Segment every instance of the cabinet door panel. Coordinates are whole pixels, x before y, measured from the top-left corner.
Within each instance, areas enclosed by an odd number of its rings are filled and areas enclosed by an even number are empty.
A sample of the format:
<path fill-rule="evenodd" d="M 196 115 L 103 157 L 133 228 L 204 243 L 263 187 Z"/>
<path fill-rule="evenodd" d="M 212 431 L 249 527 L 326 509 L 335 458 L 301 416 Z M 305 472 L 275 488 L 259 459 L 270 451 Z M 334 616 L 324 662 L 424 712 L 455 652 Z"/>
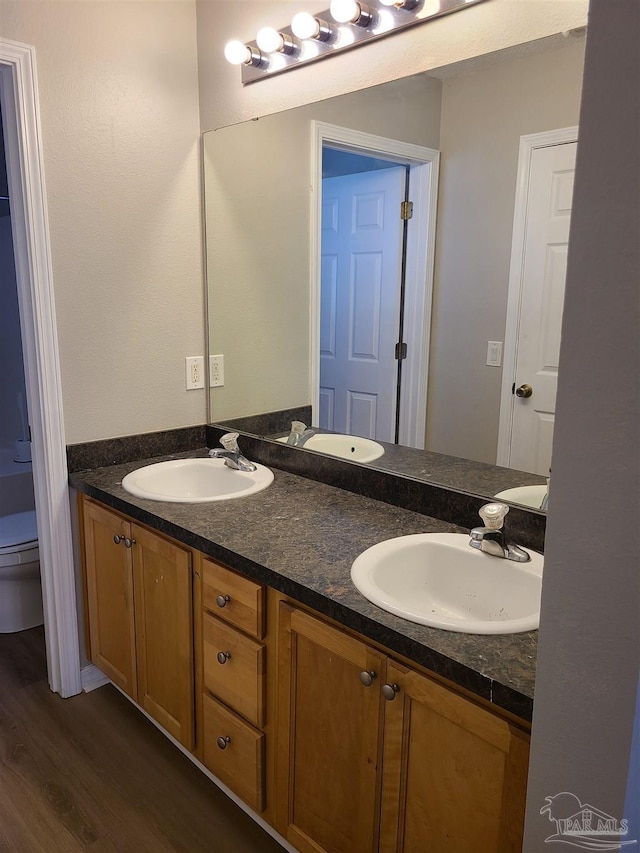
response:
<path fill-rule="evenodd" d="M 387 678 L 400 687 L 397 697 L 386 706 L 381 850 L 408 853 L 458 853 L 463 850 L 472 850 L 476 853 L 517 853 L 521 850 L 527 766 L 526 740 L 504 720 L 425 677 L 389 661 Z"/>
<path fill-rule="evenodd" d="M 379 781 L 379 764 L 381 728 L 381 697 L 379 687 L 383 677 L 384 658 L 361 642 L 283 603 L 280 613 L 280 696 L 281 727 L 279 733 L 278 830 L 301 851 L 331 851 L 335 853 L 366 853 L 376 848 Z M 377 675 L 371 687 L 364 687 L 360 680 L 360 672 L 373 670 Z"/>
<path fill-rule="evenodd" d="M 141 706 L 171 734 L 188 749 L 193 749 L 194 726 L 193 639 L 191 593 L 192 583 L 191 556 L 188 551 L 136 525 L 132 525 L 132 535 L 135 541 L 132 551 L 134 560 L 138 679 L 138 700 Z"/>
<path fill-rule="evenodd" d="M 136 682 L 136 654 L 134 616 L 133 575 L 130 551 L 126 549 L 122 541 L 116 544 L 113 536 L 130 536 L 130 524 L 119 516 L 85 499 L 83 509 L 86 583 L 90 649 L 90 659 L 112 681 L 133 698 L 137 699 Z"/>

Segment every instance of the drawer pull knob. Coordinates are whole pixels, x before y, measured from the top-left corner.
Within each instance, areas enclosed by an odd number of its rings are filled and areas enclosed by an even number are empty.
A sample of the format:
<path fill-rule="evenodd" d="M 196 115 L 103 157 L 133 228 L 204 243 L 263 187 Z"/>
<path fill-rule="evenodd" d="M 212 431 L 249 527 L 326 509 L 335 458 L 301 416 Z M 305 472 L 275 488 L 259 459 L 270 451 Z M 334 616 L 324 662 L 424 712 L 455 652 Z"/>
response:
<path fill-rule="evenodd" d="M 382 692 L 384 697 L 387 701 L 391 701 L 395 699 L 396 696 L 400 689 L 396 683 L 391 684 L 384 684 L 382 688 Z"/>
<path fill-rule="evenodd" d="M 129 549 L 134 545 L 136 544 L 136 542 L 135 538 L 132 538 L 124 537 L 124 541 L 125 547 Z"/>
<path fill-rule="evenodd" d="M 368 687 L 372 685 L 374 680 L 377 678 L 377 674 L 374 670 L 366 671 L 367 670 L 360 672 L 360 680 L 363 686 Z"/>
<path fill-rule="evenodd" d="M 124 542 L 125 537 L 118 534 L 114 534 L 113 538 L 114 544 L 119 545 L 123 540 Z"/>
<path fill-rule="evenodd" d="M 224 665 L 231 657 L 231 651 L 221 651 L 217 653 L 217 660 L 219 664 Z"/>
<path fill-rule="evenodd" d="M 223 608 L 228 604 L 231 600 L 229 595 L 218 595 L 216 598 L 216 603 L 218 607 Z"/>
<path fill-rule="evenodd" d="M 231 742 L 231 738 L 228 736 L 219 736 L 217 739 L 217 746 L 222 750 L 226 749 L 227 745 Z"/>

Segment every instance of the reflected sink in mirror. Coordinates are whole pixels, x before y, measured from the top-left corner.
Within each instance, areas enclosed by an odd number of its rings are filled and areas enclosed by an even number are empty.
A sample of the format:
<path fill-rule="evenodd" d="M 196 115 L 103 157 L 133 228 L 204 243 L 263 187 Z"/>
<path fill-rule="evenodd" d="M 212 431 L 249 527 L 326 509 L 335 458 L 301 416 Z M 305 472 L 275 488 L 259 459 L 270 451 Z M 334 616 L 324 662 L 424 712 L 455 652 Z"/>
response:
<path fill-rule="evenodd" d="M 363 437 L 328 433 L 316 433 L 305 441 L 303 447 L 306 449 L 321 452 L 329 455 L 356 462 L 367 463 L 382 457 L 385 451 L 383 446 L 374 440 Z M 288 435 L 276 439 L 281 442 L 287 443 Z"/>
<path fill-rule="evenodd" d="M 187 458 L 156 463 L 135 470 L 124 477 L 122 481 L 123 488 L 134 496 L 156 501 L 200 503 L 233 499 L 247 496 L 258 492 L 268 487 L 274 479 L 273 473 L 267 467 L 257 464 L 256 471 L 248 472 L 233 469 L 225 464 L 225 459 L 205 458 Z"/>
<path fill-rule="evenodd" d="M 532 485 L 534 484 L 506 489 L 494 495 L 495 498 L 518 504 L 535 509 L 542 509 L 542 504 L 548 490 L 547 485 Z"/>
<path fill-rule="evenodd" d="M 356 588 L 370 601 L 385 610 L 410 621 L 433 627 L 456 632 L 482 634 L 509 634 L 538 629 L 539 621 L 543 556 L 530 550 L 531 562 L 520 563 L 492 556 L 472 548 L 467 534 L 432 533 L 409 535 L 381 542 L 364 551 L 352 564 L 351 577 Z"/>

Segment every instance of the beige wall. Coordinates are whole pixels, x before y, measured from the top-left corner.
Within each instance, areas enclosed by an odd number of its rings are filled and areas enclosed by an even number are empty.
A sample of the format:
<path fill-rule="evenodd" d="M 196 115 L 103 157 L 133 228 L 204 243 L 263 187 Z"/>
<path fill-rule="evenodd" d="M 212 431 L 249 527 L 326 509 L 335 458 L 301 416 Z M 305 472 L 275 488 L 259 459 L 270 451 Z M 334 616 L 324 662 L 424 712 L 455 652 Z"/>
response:
<path fill-rule="evenodd" d="M 137 2 L 38 0 L 0 0 L 0 37 L 35 45 L 40 97 L 42 131 L 67 442 L 75 442 L 199 423 L 205 418 L 204 391 L 185 392 L 183 356 L 203 353 L 203 306 L 200 241 L 198 144 L 198 96 L 195 5 L 190 2 Z"/>
<path fill-rule="evenodd" d="M 310 233 L 309 183 L 311 172 L 311 123 L 312 119 L 438 149 L 440 117 L 440 81 L 421 77 L 348 95 L 205 134 L 207 257 L 211 352 L 225 355 L 225 387 L 211 389 L 211 419 L 217 420 L 310 404 L 310 305 L 309 301 Z"/>
<path fill-rule="evenodd" d="M 197 0 L 201 122 L 202 130 L 211 129 L 378 84 L 584 25 L 586 21 L 587 0 L 494 0 L 433 21 L 322 62 L 243 87 L 240 82 L 240 70 L 226 63 L 223 54 L 224 44 L 232 38 L 251 41 L 260 27 L 266 24 L 278 27 L 289 23 L 295 12 L 314 10 L 307 0 Z M 318 8 L 326 8 L 329 4 L 320 3 Z"/>
<path fill-rule="evenodd" d="M 519 143 L 521 135 L 578 125 L 585 39 L 571 37 L 549 51 L 508 61 L 496 66 L 444 81 L 441 134 L 441 164 L 427 418 L 426 445 L 427 449 L 495 464 L 496 458 L 502 370 L 486 366 L 487 341 L 504 341 Z"/>

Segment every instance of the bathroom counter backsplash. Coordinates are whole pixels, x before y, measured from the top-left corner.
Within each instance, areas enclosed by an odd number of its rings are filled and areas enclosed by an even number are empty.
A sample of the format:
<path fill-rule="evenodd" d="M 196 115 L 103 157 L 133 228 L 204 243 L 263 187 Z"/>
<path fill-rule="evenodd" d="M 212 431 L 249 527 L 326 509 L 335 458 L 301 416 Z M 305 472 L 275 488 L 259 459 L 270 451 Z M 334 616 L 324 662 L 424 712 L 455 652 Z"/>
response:
<path fill-rule="evenodd" d="M 412 623 L 377 608 L 358 593 L 350 579 L 351 563 L 362 551 L 380 541 L 407 534 L 427 532 L 468 532 L 462 527 L 272 467 L 275 479 L 270 488 L 247 498 L 200 504 L 158 502 L 135 498 L 121 487 L 124 475 L 156 458 L 71 473 L 70 484 L 80 491 L 258 581 L 262 582 L 440 675 L 463 688 L 527 721 L 531 719 L 535 670 L 537 631 L 510 635 L 475 635 L 443 631 Z M 206 455 L 207 449 L 202 448 L 160 459 Z"/>

